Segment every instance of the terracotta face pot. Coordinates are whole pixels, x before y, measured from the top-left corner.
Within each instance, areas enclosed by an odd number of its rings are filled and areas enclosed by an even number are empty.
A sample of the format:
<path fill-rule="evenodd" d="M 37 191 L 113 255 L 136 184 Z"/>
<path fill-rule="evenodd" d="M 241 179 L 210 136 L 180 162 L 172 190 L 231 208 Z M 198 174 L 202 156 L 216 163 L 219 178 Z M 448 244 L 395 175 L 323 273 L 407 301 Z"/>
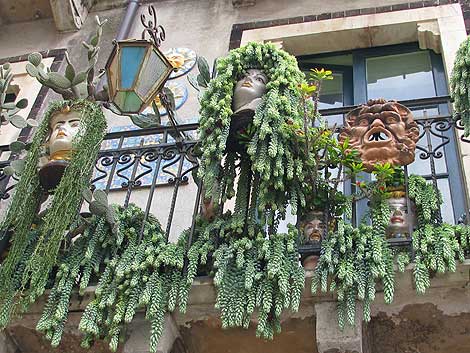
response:
<path fill-rule="evenodd" d="M 300 229 L 302 233 L 303 239 L 303 243 L 306 244 L 314 242 L 319 242 L 326 229 L 324 222 L 324 215 L 322 211 L 310 211 L 302 217 L 300 225 Z"/>
<path fill-rule="evenodd" d="M 377 164 L 389 163 L 393 165 L 408 165 L 414 161 L 416 144 L 419 138 L 419 129 L 410 110 L 404 106 L 394 101 L 387 101 L 383 99 L 368 100 L 367 105 L 363 105 L 348 113 L 345 126 L 338 140 L 342 143 L 349 138 L 350 150 L 357 150 L 367 172 L 372 172 Z"/>

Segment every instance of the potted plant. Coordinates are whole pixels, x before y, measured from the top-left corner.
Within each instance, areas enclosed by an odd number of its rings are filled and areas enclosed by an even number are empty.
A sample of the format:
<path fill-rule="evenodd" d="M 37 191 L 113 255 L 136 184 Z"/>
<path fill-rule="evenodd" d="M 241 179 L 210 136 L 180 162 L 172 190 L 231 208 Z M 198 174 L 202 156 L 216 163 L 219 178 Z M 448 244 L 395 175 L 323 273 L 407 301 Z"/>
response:
<path fill-rule="evenodd" d="M 38 52 L 28 56 L 27 72 L 42 84 L 61 94 L 64 99 L 50 104 L 25 153 L 24 164 L 10 204 L 5 217 L 0 226 L 0 230 L 14 229 L 10 251 L 0 269 L 0 281 L 2 287 L 0 302 L 3 312 L 0 326 L 5 326 L 14 310 L 24 311 L 44 290 L 51 270 L 56 262 L 61 244 L 70 226 L 78 217 L 78 210 L 82 201 L 82 191 L 88 187 L 91 174 L 106 128 L 106 120 L 100 105 L 96 101 L 99 96 L 94 90 L 99 76 L 95 77 L 94 68 L 99 50 L 98 46 L 104 23 L 98 20 L 98 28 L 96 34 L 88 43 L 83 43 L 88 52 L 88 68 L 78 73 L 67 55 L 67 65 L 64 75 L 46 69 Z M 23 256 L 30 243 L 30 234 L 41 206 L 48 193 L 53 193 L 47 207 L 41 212 L 42 220 L 36 227 L 38 234 L 29 258 L 24 261 Z M 57 169 L 54 173 L 41 174 L 45 166 Z M 20 284 L 11 279 L 17 275 L 22 279 Z M 50 176 L 54 177 L 54 182 L 50 183 Z"/>
<path fill-rule="evenodd" d="M 375 177 L 374 181 L 367 183 L 358 181 L 356 184 L 360 190 L 360 194 L 369 199 L 370 214 L 373 223 L 380 225 L 384 234 L 387 238 L 409 238 L 413 230 L 417 224 L 417 219 L 415 211 L 416 207 L 411 196 L 406 197 L 404 172 L 401 166 L 394 166 L 389 163 L 375 165 L 375 169 L 372 173 Z"/>

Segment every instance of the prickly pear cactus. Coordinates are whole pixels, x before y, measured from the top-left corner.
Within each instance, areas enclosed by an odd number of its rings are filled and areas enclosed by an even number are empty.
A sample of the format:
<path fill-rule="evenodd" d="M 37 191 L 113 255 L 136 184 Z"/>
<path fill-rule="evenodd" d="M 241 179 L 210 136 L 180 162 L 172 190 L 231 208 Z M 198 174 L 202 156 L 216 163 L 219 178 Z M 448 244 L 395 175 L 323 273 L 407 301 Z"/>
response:
<path fill-rule="evenodd" d="M 61 95 L 65 99 L 79 99 L 83 98 L 94 101 L 95 100 L 95 87 L 99 79 L 104 73 L 104 71 L 95 77 L 95 67 L 100 47 L 98 46 L 102 35 L 102 28 L 108 20 L 101 21 L 97 16 L 96 19 L 98 25 L 96 33 L 90 40 L 89 43 L 84 41 L 82 45 L 87 49 L 88 65 L 86 70 L 77 72 L 69 57 L 68 53 L 65 54 L 67 65 L 64 74 L 53 72 L 42 62 L 42 55 L 37 52 L 33 53 L 28 56 L 28 62 L 26 66 L 26 70 L 30 76 L 34 77 L 43 85 L 50 88 L 57 93 Z"/>

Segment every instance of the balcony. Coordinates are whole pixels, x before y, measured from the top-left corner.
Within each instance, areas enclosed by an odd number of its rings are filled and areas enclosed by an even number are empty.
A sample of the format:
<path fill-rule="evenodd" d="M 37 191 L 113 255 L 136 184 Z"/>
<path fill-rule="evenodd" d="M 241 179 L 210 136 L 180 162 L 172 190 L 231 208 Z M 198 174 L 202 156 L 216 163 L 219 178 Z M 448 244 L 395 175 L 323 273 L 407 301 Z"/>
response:
<path fill-rule="evenodd" d="M 470 262 L 468 252 L 465 259 L 452 274 L 437 274 L 433 279 L 428 293 L 424 296 L 416 297 L 413 279 L 414 266 L 410 263 L 403 274 L 398 274 L 395 280 L 396 299 L 390 307 L 383 304 L 384 288 L 377 288 L 378 297 L 372 307 L 372 321 L 367 325 L 362 323 L 360 317 L 356 318 L 357 326 L 343 331 L 337 330 L 335 308 L 337 297 L 329 293 L 322 293 L 312 296 L 310 287 L 313 271 L 306 271 L 307 281 L 302 295 L 299 313 L 287 313 L 282 317 L 283 332 L 272 341 L 255 340 L 254 330 L 232 329 L 228 331 L 220 331 L 220 323 L 214 304 L 217 300 L 212 278 L 208 273 L 199 273 L 191 289 L 187 312 L 183 314 L 176 312 L 167 318 L 167 327 L 163 337 L 168 337 L 174 347 L 174 342 L 181 342 L 191 351 L 217 352 L 234 346 L 233 352 L 242 352 L 248 349 L 254 352 L 285 351 L 312 352 L 311 347 L 316 344 L 319 352 L 327 352 L 334 342 L 339 342 L 344 349 L 365 350 L 366 340 L 378 352 L 391 340 L 384 335 L 383 342 L 378 342 L 376 337 L 394 322 L 387 317 L 395 315 L 395 321 L 408 320 L 415 324 L 417 332 L 426 324 L 413 317 L 413 313 L 420 310 L 428 311 L 446 325 L 456 324 L 452 318 L 467 302 Z M 118 203 L 126 207 L 132 202 L 144 210 L 144 217 L 156 216 L 164 226 L 166 240 L 174 241 L 182 230 L 189 228 L 189 248 L 192 243 L 201 202 L 202 184 L 193 177 L 198 167 L 198 159 L 196 155 L 196 137 L 197 124 L 188 124 L 178 127 L 187 138 L 182 141 L 176 141 L 174 129 L 167 127 L 108 133 L 104 141 L 96 164 L 92 182 L 96 188 L 104 189 L 109 195 L 110 202 Z M 469 142 L 457 133 L 464 128 L 453 119 L 451 114 L 428 114 L 437 111 L 450 111 L 449 97 L 435 97 L 399 102 L 413 110 L 427 109 L 425 114 L 415 119 L 420 127 L 421 138 L 416 158 L 428 163 L 430 172 L 422 175 L 434 185 L 439 185 L 439 180 L 450 180 L 456 178 L 464 185 L 462 161 L 458 154 L 458 140 Z M 93 297 L 94 287 L 90 286 L 83 297 L 73 294 L 67 327 L 76 327 L 82 311 Z M 32 328 L 43 309 L 46 299 L 41 299 L 31 309 L 25 318 L 14 323 L 11 333 L 23 332 L 18 327 Z M 450 204 L 455 221 L 469 219 L 466 196 Z M 14 188 L 15 181 L 0 172 L 0 194 L 3 204 L 7 202 Z M 321 254 L 321 242 L 308 245 L 299 244 L 299 252 L 302 258 Z M 130 328 L 129 335 L 149 331 L 140 312 Z M 412 238 L 392 238 L 387 240 L 393 249 L 411 248 Z M 366 206 L 364 200 L 359 200 L 353 209 L 353 220 L 359 220 Z M 344 107 L 321 111 L 323 116 L 348 113 L 354 107 Z M 404 323 L 393 326 L 392 332 L 403 336 L 409 329 Z M 446 157 L 448 161 L 448 171 L 443 172 L 435 165 Z M 64 335 L 66 343 L 77 334 L 76 329 Z M 130 340 L 126 345 L 125 351 L 138 351 Z M 370 340 L 362 331 L 373 330 L 376 335 Z M 435 325 L 428 326 L 430 336 L 440 327 Z M 142 347 L 147 347 L 148 337 L 144 335 Z M 465 328 L 469 321 L 462 317 L 461 323 Z M 7 155 L 8 147 L 2 146 L 1 151 Z M 5 160 L 0 166 L 4 168 L 11 161 Z M 160 344 L 162 352 L 165 343 L 164 338 Z M 229 209 L 233 205 L 227 204 L 224 208 Z M 454 338 L 458 339 L 460 333 L 455 333 Z M 405 167 L 405 178 L 409 172 Z M 415 331 L 414 338 L 420 340 Z M 456 155 L 449 155 L 452 150 Z"/>

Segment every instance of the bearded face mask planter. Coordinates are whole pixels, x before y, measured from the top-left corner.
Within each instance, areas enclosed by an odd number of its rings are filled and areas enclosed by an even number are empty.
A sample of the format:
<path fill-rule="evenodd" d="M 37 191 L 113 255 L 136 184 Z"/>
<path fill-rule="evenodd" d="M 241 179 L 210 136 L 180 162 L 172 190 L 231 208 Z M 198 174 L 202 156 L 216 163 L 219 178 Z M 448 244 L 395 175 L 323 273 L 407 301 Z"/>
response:
<path fill-rule="evenodd" d="M 372 172 L 376 164 L 390 163 L 392 165 L 408 165 L 414 161 L 416 144 L 419 138 L 419 129 L 410 110 L 404 106 L 394 101 L 387 101 L 383 99 L 368 100 L 367 105 L 363 105 L 353 110 L 347 115 L 344 129 L 340 135 L 339 140 L 342 144 L 347 139 L 349 139 L 349 149 L 358 151 L 364 166 L 367 172 Z"/>
<path fill-rule="evenodd" d="M 324 221 L 324 213 L 321 211 L 310 211 L 302 217 L 300 224 L 300 230 L 303 237 L 302 240 L 302 244 L 310 244 L 320 242 L 323 235 L 326 229 Z"/>
<path fill-rule="evenodd" d="M 45 146 L 47 150 L 47 154 L 40 162 L 40 168 L 39 173 L 41 185 L 45 191 L 49 191 L 58 185 L 65 169 L 68 165 L 72 155 L 72 141 L 79 131 L 80 123 L 80 113 L 71 109 L 67 106 L 52 116 L 49 123 L 50 134 L 46 141 Z"/>

